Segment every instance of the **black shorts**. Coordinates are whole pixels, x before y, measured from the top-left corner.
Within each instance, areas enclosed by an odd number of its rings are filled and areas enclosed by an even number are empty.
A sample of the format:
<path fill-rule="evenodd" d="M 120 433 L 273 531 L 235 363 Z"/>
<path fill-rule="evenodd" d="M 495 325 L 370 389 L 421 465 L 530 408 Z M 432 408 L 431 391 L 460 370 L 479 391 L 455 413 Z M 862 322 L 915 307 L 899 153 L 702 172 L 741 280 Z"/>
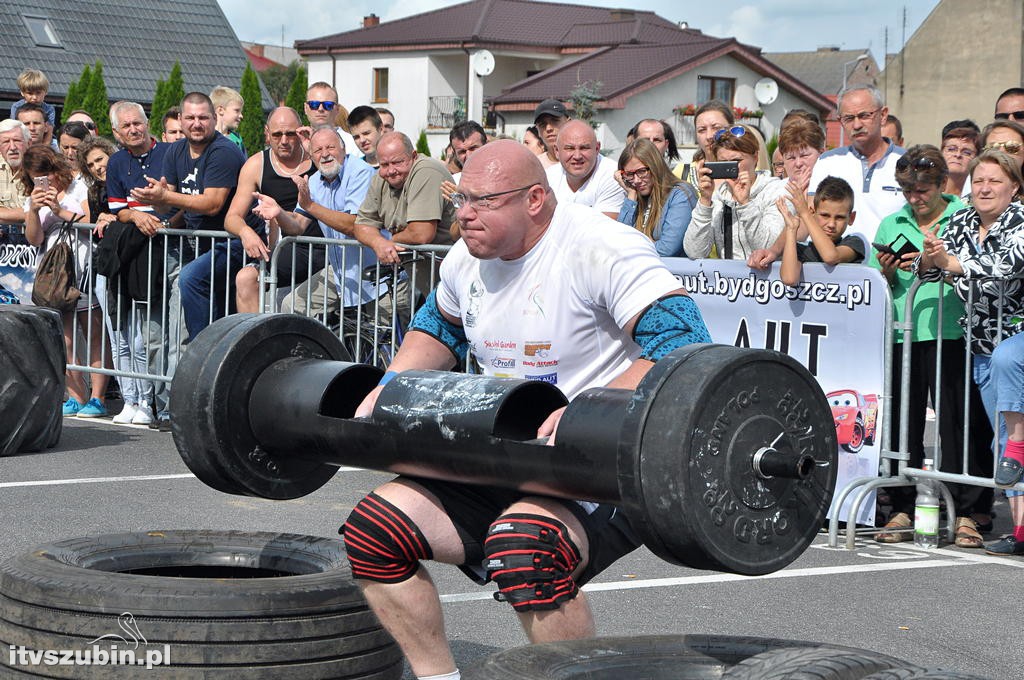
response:
<path fill-rule="evenodd" d="M 455 526 L 465 550 L 465 563 L 456 566 L 478 584 L 487 583 L 486 571 L 483 567 L 484 555 L 483 543 L 491 524 L 516 501 L 537 495 L 498 487 L 480 486 L 413 477 L 399 477 L 420 485 L 436 497 Z M 583 527 L 589 546 L 588 564 L 575 582 L 581 587 L 621 557 L 631 552 L 641 544 L 624 514 L 613 505 L 601 504 L 591 513 L 576 501 L 554 498 L 574 515 Z"/>

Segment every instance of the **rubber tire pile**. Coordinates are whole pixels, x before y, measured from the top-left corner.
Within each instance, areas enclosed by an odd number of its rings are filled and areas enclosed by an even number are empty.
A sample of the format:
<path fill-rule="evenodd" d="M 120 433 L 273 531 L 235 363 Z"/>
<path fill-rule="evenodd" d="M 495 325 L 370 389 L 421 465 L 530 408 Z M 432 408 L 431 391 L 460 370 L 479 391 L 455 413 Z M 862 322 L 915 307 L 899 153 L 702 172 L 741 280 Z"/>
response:
<path fill-rule="evenodd" d="M 896 658 L 865 650 L 817 643 L 765 638 L 700 635 L 665 635 L 661 636 L 611 637 L 532 645 L 507 650 L 493 654 L 461 674 L 464 680 L 718 680 L 902 680 L 987 680 L 981 676 L 938 670 L 927 670 Z"/>
<path fill-rule="evenodd" d="M 341 540 L 289 534 L 196 530 L 115 534 L 57 541 L 9 559 L 0 568 L 0 677 L 147 678 L 159 679 L 310 680 L 333 678 L 396 680 L 402 676 L 403 654 L 370 610 L 351 575 Z M 67 665 L 27 664 L 13 660 L 8 645 L 35 650 L 86 650 L 98 637 L 101 648 L 135 649 L 139 658 L 151 649 L 169 649 L 170 664 L 143 671 L 127 665 Z"/>
<path fill-rule="evenodd" d="M 0 457 L 21 452 L 34 452 L 55 446 L 59 441 L 62 430 L 61 404 L 65 389 L 65 349 L 61 316 L 54 310 L 26 305 L 0 305 Z"/>

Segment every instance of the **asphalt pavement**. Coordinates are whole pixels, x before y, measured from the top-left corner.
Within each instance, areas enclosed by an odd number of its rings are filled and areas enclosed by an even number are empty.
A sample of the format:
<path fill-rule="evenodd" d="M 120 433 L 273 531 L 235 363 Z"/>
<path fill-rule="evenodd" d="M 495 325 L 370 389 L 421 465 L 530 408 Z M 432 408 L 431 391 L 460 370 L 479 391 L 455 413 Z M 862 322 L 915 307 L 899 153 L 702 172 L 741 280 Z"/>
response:
<path fill-rule="evenodd" d="M 746 577 L 672 566 L 642 548 L 616 563 L 586 588 L 601 635 L 693 634 L 749 635 L 840 644 L 872 650 L 925 666 L 969 672 L 995 679 L 1024 678 L 1024 646 L 1020 641 L 1019 609 L 1024 577 L 1024 558 L 1001 558 L 951 546 L 932 551 L 917 550 L 910 542 L 886 546 L 861 538 L 855 550 L 829 549 L 822 533 L 807 552 L 787 569 L 763 577 Z M 5 558 L 52 540 L 112 532 L 198 528 L 290 532 L 333 537 L 357 500 L 392 475 L 345 468 L 319 491 L 295 501 L 272 501 L 224 494 L 209 488 L 192 476 L 178 457 L 170 434 L 98 420 L 66 419 L 61 443 L 51 451 L 0 458 L 0 507 L 7 531 L 0 533 L 0 557 Z M 478 587 L 453 567 L 437 565 L 429 567 L 442 595 L 449 639 L 462 668 L 486 654 L 527 643 L 509 607 L 493 600 L 490 589 Z M 1000 500 L 993 539 L 1010 529 L 1005 501 Z"/>

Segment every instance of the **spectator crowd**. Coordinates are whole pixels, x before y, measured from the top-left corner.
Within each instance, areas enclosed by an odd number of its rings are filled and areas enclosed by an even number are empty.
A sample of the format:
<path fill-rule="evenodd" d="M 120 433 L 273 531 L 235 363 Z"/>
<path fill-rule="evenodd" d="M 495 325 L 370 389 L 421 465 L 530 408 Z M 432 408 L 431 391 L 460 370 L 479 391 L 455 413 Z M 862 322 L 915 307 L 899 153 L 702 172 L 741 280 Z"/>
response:
<path fill-rule="evenodd" d="M 278 279 L 291 285 L 282 309 L 327 318 L 358 308 L 382 307 L 408 319 L 408 300 L 429 295 L 435 272 L 401 279 L 385 301 L 377 284 L 363 280 L 366 266 L 397 264 L 409 246 L 449 246 L 461 239 L 467 213 L 482 214 L 526 197 L 538 183 L 559 205 L 578 204 L 636 229 L 660 257 L 734 259 L 762 271 L 778 262 L 782 282 L 797 285 L 805 262 L 862 263 L 878 269 L 892 288 L 895 322 L 902 322 L 911 285 L 923 281 L 910 310 L 914 326 L 908 343 L 896 332 L 892 381 L 899 400 L 903 352 L 910 352 L 910 465 L 921 467 L 928 407 L 941 403 L 944 414 L 938 424 L 943 471 L 989 477 L 1009 489 L 1024 477 L 1024 303 L 1020 277 L 1024 272 L 1024 88 L 1009 88 L 995 101 L 993 121 L 952 120 L 940 131 L 915 130 L 913 136 L 936 142 L 902 148 L 903 130 L 873 86 L 854 86 L 839 94 L 836 113 L 850 144 L 826 151 L 822 122 L 811 111 L 788 111 L 772 157 L 758 128 L 737 122 L 730 105 L 713 99 L 697 108 L 694 118 L 697 151 L 682 163 L 673 128 L 658 118 L 638 120 L 617 158 L 605 156 L 594 129 L 555 98 L 541 102 L 522 140 L 542 180 L 481 195 L 468 194 L 460 182 L 462 166 L 496 137 L 472 120 L 452 127 L 444 162 L 420 154 L 389 110 L 364 105 L 345 110 L 334 87 L 321 81 L 308 87 L 303 113 L 278 106 L 265 119 L 265 148 L 246 150 L 236 132 L 244 108 L 241 96 L 227 86 L 189 94 L 163 117 L 160 140 L 150 135 L 147 114 L 139 103 L 119 100 L 109 110 L 115 144 L 98 136 L 90 115 L 76 110 L 57 128 L 45 74 L 28 68 L 17 81 L 23 97 L 0 124 L 0 222 L 24 223 L 26 239 L 42 253 L 62 239 L 72 239 L 82 299 L 63 316 L 68 355 L 76 350 L 75 332 L 85 332 L 90 366 L 124 373 L 173 375 L 178 356 L 207 325 L 228 313 L 259 311 L 261 271 L 283 235 L 345 239 L 352 243 L 321 248 L 289 241 L 279 256 Z M 992 529 L 992 488 L 951 484 L 957 504 L 956 545 L 1004 555 L 1024 555 L 1024 496 L 1008 490 L 1015 533 L 986 545 L 983 535 Z M 125 405 L 113 420 L 169 429 L 169 383 L 118 378 Z M 106 375 L 68 372 L 66 416 L 106 417 Z M 912 486 L 889 490 L 892 511 L 876 539 L 883 542 L 908 541 L 914 503 Z M 161 238 L 165 229 L 230 233 L 231 239 Z M 67 230 L 72 223 L 95 224 L 92 232 Z M 993 470 L 992 439 L 1002 454 Z M 156 302 L 144 312 L 131 300 Z"/>

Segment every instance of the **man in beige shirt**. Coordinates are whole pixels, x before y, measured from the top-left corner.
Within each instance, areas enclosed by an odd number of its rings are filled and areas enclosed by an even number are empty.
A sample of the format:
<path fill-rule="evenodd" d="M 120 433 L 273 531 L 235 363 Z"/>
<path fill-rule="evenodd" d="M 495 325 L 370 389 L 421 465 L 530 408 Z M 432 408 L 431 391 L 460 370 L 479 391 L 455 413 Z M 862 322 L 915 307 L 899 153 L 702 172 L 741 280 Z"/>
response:
<path fill-rule="evenodd" d="M 23 208 L 26 196 L 23 194 L 20 179 L 20 174 L 22 159 L 30 137 L 29 131 L 20 121 L 9 119 L 0 122 L 0 223 L 19 223 L 24 221 L 25 215 Z"/>

